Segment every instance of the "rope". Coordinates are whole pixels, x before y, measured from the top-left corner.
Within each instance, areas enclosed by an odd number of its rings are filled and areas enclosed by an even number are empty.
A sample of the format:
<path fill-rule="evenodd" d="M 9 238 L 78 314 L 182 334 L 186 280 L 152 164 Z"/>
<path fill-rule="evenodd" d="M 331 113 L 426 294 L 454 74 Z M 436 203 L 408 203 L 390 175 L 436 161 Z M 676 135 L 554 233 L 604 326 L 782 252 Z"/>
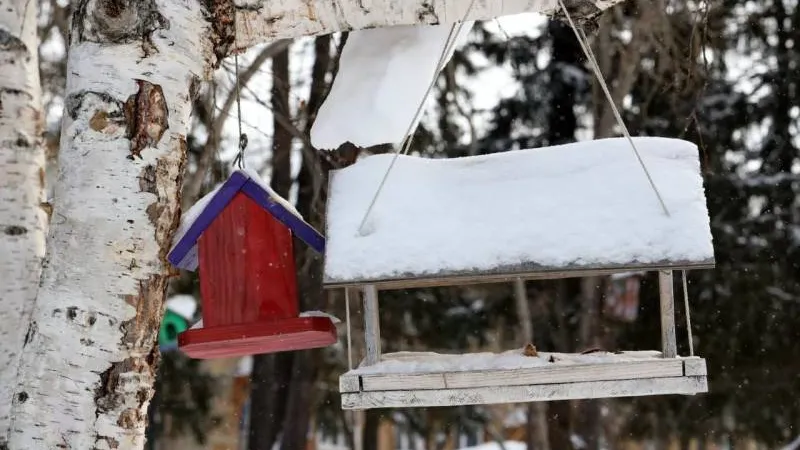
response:
<path fill-rule="evenodd" d="M 436 83 L 438 74 L 444 67 L 447 56 L 455 45 L 457 38 L 461 31 L 466 20 L 476 1 L 472 0 L 471 1 L 461 21 L 453 24 L 448 34 L 445 45 L 439 58 L 431 80 L 404 135 L 402 145 L 397 148 L 393 157 L 360 223 L 358 230 L 360 235 L 364 235 L 364 226 L 378 199 L 388 178 L 389 174 L 393 168 L 400 154 L 406 154 L 410 148 L 413 137 L 413 133 L 415 126 L 418 122 L 423 111 L 426 100 Z"/>
<path fill-rule="evenodd" d="M 682 270 L 682 279 L 684 302 L 685 312 L 686 316 L 687 330 L 689 344 L 690 356 L 694 356 L 693 335 L 692 331 L 691 322 L 689 302 L 688 295 L 687 278 L 687 274 L 686 270 Z"/>
<path fill-rule="evenodd" d="M 594 54 L 583 31 L 578 29 L 572 19 L 563 1 L 563 0 L 558 1 L 586 57 L 589 61 L 595 75 L 611 107 L 618 125 L 620 126 L 648 180 L 650 185 L 656 196 L 665 214 L 669 217 L 670 215 L 669 211 L 637 149 L 635 144 L 613 99 Z"/>
<path fill-rule="evenodd" d="M 241 106 L 240 85 L 238 53 L 234 52 L 235 74 L 236 103 L 237 107 L 239 142 L 239 151 L 236 156 L 234 162 L 238 167 L 240 169 L 244 169 L 245 165 L 244 156 L 245 149 L 248 143 L 247 135 L 242 132 L 242 117 Z"/>
<path fill-rule="evenodd" d="M 346 315 L 346 324 L 347 346 L 348 367 L 351 371 L 353 369 L 352 354 L 351 326 L 350 307 L 349 288 L 345 288 Z"/>

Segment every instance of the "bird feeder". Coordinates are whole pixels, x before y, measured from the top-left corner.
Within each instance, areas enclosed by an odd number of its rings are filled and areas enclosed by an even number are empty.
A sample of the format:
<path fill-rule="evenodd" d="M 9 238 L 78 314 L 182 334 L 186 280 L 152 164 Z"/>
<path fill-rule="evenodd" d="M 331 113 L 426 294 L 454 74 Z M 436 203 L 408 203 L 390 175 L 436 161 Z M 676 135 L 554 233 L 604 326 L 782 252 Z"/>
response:
<path fill-rule="evenodd" d="M 300 216 L 295 209 L 260 180 L 256 173 L 238 169 L 217 189 L 200 200 L 185 216 L 168 259 L 176 267 L 193 271 L 199 269 L 203 319 L 202 326 L 196 326 L 178 335 L 179 348 L 192 358 L 216 358 L 316 348 L 330 345 L 336 341 L 335 325 L 327 316 L 303 317 L 299 314 L 295 264 L 292 241 L 292 234 L 321 254 L 325 245 L 324 238 Z"/>
<path fill-rule="evenodd" d="M 653 194 L 627 139 L 608 139 L 550 147 L 452 159 L 425 159 L 411 156 L 373 155 L 332 173 L 328 198 L 324 287 L 329 289 L 346 288 L 348 293 L 359 292 L 363 298 L 366 353 L 362 363 L 339 377 L 343 408 L 422 407 L 673 394 L 707 393 L 706 363 L 701 357 L 677 355 L 672 272 L 714 268 L 714 253 L 697 147 L 687 141 L 659 138 L 633 138 L 668 211 L 668 215 Z M 659 276 L 662 349 L 582 354 L 540 352 L 533 356 L 521 351 L 452 355 L 407 352 L 382 354 L 379 318 L 379 292 L 384 290 L 608 275 L 633 271 L 657 271 Z M 374 196 L 389 166 L 394 166 L 378 201 Z M 362 220 L 372 204 L 372 214 Z"/>

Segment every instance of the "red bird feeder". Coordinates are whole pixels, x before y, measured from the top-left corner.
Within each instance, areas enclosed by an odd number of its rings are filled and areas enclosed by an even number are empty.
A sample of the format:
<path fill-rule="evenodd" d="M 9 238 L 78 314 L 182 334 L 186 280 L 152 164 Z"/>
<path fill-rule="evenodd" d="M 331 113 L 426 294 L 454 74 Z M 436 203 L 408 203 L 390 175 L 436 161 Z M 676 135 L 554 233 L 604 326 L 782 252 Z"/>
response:
<path fill-rule="evenodd" d="M 169 261 L 179 269 L 200 270 L 203 322 L 201 327 L 194 327 L 178 335 L 179 348 L 192 358 L 218 358 L 326 347 L 337 340 L 334 323 L 327 317 L 299 317 L 292 233 L 320 253 L 324 253 L 325 239 L 299 215 L 290 204 L 276 194 L 255 175 L 238 169 L 220 188 L 205 197 L 189 210 L 179 229 L 175 244 L 168 256 Z"/>

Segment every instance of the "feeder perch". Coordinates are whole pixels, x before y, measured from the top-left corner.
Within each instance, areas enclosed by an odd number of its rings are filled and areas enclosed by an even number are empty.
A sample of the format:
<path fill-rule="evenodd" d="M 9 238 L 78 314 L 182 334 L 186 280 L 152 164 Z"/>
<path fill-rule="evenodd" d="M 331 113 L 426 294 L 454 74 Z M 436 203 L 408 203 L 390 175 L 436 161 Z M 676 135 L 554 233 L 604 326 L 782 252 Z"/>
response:
<path fill-rule="evenodd" d="M 328 198 L 324 286 L 362 293 L 364 307 L 366 354 L 361 364 L 339 377 L 343 408 L 425 407 L 672 394 L 689 395 L 708 391 L 705 360 L 694 356 L 682 357 L 677 355 L 672 274 L 676 270 L 711 269 L 716 265 L 697 147 L 686 141 L 661 138 L 633 138 L 670 213 L 666 214 L 654 195 L 626 139 L 609 139 L 470 157 L 434 160 L 400 155 L 361 233 L 360 223 L 394 155 L 371 155 L 348 167 L 332 173 Z M 381 290 L 608 275 L 634 271 L 657 271 L 659 275 L 662 349 L 653 350 L 580 354 L 537 352 L 538 356 L 524 356 L 521 351 L 456 355 L 408 352 L 381 354 L 378 296 Z"/>
<path fill-rule="evenodd" d="M 325 347 L 336 342 L 336 328 L 328 317 L 301 317 L 298 310 L 298 298 L 292 240 L 292 233 L 320 254 L 324 251 L 325 239 L 298 214 L 290 204 L 276 194 L 253 173 L 237 169 L 222 186 L 202 199 L 189 210 L 181 224 L 173 247 L 167 258 L 176 267 L 193 271 L 199 268 L 203 322 L 201 327 L 194 327 L 178 335 L 178 347 L 192 358 L 220 358 Z"/>

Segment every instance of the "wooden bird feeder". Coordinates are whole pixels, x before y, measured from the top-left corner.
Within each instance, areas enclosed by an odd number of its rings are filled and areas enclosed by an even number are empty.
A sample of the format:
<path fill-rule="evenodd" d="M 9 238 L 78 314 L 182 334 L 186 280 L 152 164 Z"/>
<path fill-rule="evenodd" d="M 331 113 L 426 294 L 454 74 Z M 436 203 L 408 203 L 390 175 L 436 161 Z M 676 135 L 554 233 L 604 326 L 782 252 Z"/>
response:
<path fill-rule="evenodd" d="M 671 394 L 694 394 L 708 391 L 705 359 L 677 354 L 672 271 L 714 268 L 714 253 L 697 147 L 685 141 L 660 138 L 633 138 L 670 213 L 665 214 L 625 139 L 611 139 L 472 157 L 433 160 L 400 155 L 364 227 L 361 223 L 393 155 L 372 155 L 332 174 L 328 200 L 324 286 L 362 293 L 363 300 L 366 354 L 361 364 L 339 377 L 343 408 L 420 407 Z M 382 355 L 378 309 L 379 290 L 607 275 L 631 271 L 657 271 L 659 275 L 662 349 L 658 350 L 577 354 L 541 352 L 533 358 L 517 350 L 499 354 L 446 355 L 408 352 Z"/>
<path fill-rule="evenodd" d="M 325 239 L 297 213 L 292 206 L 276 194 L 253 173 L 237 169 L 222 186 L 202 199 L 185 215 L 168 259 L 176 267 L 192 271 L 199 268 L 202 300 L 202 327 L 193 327 L 178 336 L 179 348 L 192 358 L 216 358 L 316 348 L 330 345 L 336 341 L 336 328 L 328 317 L 299 317 L 295 265 L 292 242 L 292 233 L 320 254 L 324 251 Z"/>

